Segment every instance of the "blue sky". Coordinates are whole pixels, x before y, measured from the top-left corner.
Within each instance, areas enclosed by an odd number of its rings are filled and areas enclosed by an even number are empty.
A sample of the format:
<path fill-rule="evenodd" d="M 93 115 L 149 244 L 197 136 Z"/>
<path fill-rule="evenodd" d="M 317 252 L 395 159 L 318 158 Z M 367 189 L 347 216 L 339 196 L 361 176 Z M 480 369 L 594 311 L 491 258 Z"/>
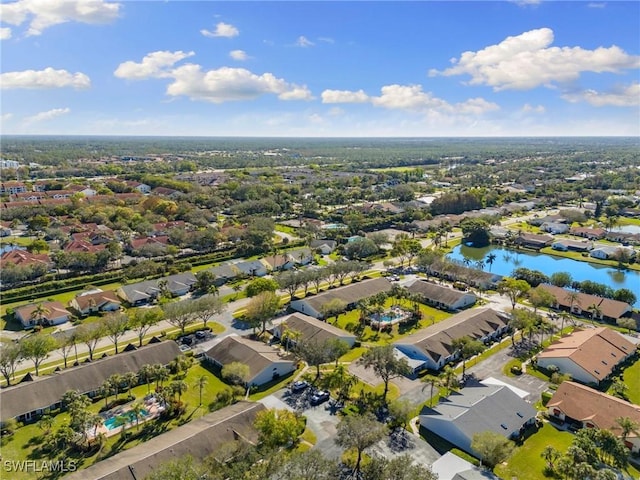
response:
<path fill-rule="evenodd" d="M 640 135 L 640 2 L 524 1 L 475 2 L 268 2 L 49 0 L 16 0 L 0 2 L 1 94 L 2 133 L 7 134 L 190 135 L 207 136 L 469 136 Z"/>

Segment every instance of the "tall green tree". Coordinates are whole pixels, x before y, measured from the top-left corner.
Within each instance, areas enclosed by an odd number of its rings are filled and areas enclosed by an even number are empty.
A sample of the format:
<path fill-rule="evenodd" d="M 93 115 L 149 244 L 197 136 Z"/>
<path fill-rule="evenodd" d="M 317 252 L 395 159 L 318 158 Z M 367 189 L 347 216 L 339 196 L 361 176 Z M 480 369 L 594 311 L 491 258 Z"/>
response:
<path fill-rule="evenodd" d="M 357 478 L 361 468 L 362 455 L 365 449 L 371 447 L 379 441 L 386 435 L 387 431 L 386 427 L 378 422 L 371 414 L 366 414 L 357 416 L 349 415 L 342 418 L 338 424 L 335 440 L 337 445 L 348 450 L 353 448 L 356 452 L 357 457 L 353 470 L 353 478 Z"/>
<path fill-rule="evenodd" d="M 359 361 L 365 368 L 372 368 L 376 374 L 381 378 L 384 383 L 384 389 L 382 397 L 382 401 L 386 404 L 386 398 L 388 393 L 389 383 L 391 379 L 405 375 L 409 375 L 412 371 L 405 359 L 396 357 L 393 345 L 386 345 L 373 347 L 366 351 Z"/>
<path fill-rule="evenodd" d="M 513 443 L 502 435 L 492 431 L 487 431 L 474 434 L 472 438 L 471 447 L 479 456 L 482 463 L 492 468 L 508 458 L 511 454 L 515 447 Z"/>
<path fill-rule="evenodd" d="M 278 296 L 272 291 L 264 291 L 253 297 L 246 307 L 245 318 L 254 329 L 254 333 L 257 326 L 261 326 L 261 330 L 260 334 L 264 334 L 266 330 L 266 326 L 273 318 L 280 308 L 280 301 Z"/>
<path fill-rule="evenodd" d="M 31 360 L 34 364 L 36 377 L 39 375 L 39 368 L 42 363 L 49 355 L 52 350 L 56 348 L 57 342 L 52 336 L 39 333 L 22 339 L 20 343 L 21 356 L 26 359 Z"/>

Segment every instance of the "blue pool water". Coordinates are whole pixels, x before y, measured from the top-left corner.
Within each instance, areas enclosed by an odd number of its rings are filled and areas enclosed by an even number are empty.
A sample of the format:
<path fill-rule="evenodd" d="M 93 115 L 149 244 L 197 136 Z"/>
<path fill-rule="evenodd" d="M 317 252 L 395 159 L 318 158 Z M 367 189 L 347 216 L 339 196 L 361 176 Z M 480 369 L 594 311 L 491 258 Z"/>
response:
<path fill-rule="evenodd" d="M 104 426 L 109 430 L 120 427 L 123 424 L 120 421 L 118 416 L 114 416 L 104 421 Z M 123 413 L 122 417 L 128 418 L 128 422 L 135 422 L 135 415 L 130 411 Z M 148 416 L 148 412 L 145 408 L 140 411 L 142 419 Z"/>

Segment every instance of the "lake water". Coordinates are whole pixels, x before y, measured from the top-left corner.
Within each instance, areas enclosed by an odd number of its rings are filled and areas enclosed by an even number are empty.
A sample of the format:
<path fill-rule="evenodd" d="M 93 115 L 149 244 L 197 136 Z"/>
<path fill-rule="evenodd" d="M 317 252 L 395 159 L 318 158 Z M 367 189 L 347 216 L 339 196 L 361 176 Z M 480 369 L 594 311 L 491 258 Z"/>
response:
<path fill-rule="evenodd" d="M 0 255 L 5 254 L 3 253 L 9 252 L 15 250 L 25 250 L 25 247 L 21 247 L 16 245 L 5 245 L 0 247 Z"/>
<path fill-rule="evenodd" d="M 615 232 L 621 232 L 635 234 L 639 234 L 640 232 L 640 226 L 636 225 L 627 225 L 619 227 L 610 229 Z"/>
<path fill-rule="evenodd" d="M 556 272 L 566 272 L 570 273 L 574 281 L 590 280 L 607 285 L 614 289 L 626 288 L 634 292 L 640 301 L 640 271 L 622 271 L 610 267 L 549 255 L 525 251 L 507 249 L 496 246 L 491 246 L 483 248 L 474 248 L 459 244 L 448 257 L 454 260 L 463 261 L 466 257 L 473 262 L 469 265 L 474 267 L 474 263 L 481 260 L 485 261 L 484 271 L 489 271 L 505 276 L 511 276 L 514 270 L 521 267 L 540 271 L 549 276 Z M 491 252 L 496 255 L 496 259 L 491 266 L 486 263 L 486 256 Z"/>

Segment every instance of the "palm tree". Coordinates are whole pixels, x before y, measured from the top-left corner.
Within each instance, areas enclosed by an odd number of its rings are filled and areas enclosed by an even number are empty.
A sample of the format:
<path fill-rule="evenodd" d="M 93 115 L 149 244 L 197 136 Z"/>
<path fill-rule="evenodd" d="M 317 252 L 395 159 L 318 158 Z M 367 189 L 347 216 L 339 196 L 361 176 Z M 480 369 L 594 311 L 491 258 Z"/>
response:
<path fill-rule="evenodd" d="M 44 305 L 44 303 L 39 303 L 32 312 L 30 316 L 30 320 L 34 320 L 38 326 L 42 326 L 47 317 L 51 312 L 49 308 Z"/>
<path fill-rule="evenodd" d="M 150 382 L 154 375 L 154 374 L 152 366 L 153 365 L 145 364 L 140 368 L 138 374 L 144 381 L 148 388 L 148 393 L 150 393 Z"/>
<path fill-rule="evenodd" d="M 199 390 L 199 406 L 203 405 L 202 404 L 202 395 L 204 387 L 207 385 L 208 381 L 208 377 L 205 375 L 201 375 L 197 380 L 195 386 L 197 386 Z"/>
<path fill-rule="evenodd" d="M 135 418 L 136 424 L 136 429 L 139 430 L 139 421 L 143 416 L 143 409 L 144 411 L 143 405 L 138 402 L 136 402 L 131 405 L 131 409 L 130 411 L 134 418 Z"/>
<path fill-rule="evenodd" d="M 566 312 L 563 311 L 558 314 L 561 320 L 561 325 L 560 334 L 563 335 L 563 331 L 565 323 L 565 321 L 571 316 Z"/>
<path fill-rule="evenodd" d="M 491 252 L 491 253 L 488 254 L 485 261 L 488 266 L 489 264 L 489 272 L 491 272 L 491 268 L 497 257 L 496 254 L 495 254 Z"/>
<path fill-rule="evenodd" d="M 169 372 L 167 368 L 160 364 L 152 365 L 153 376 L 156 382 L 156 391 L 162 386 L 163 382 L 169 378 Z"/>
<path fill-rule="evenodd" d="M 54 418 L 49 415 L 43 415 L 39 421 L 38 420 L 38 425 L 43 431 L 46 437 L 49 435 L 53 426 L 53 419 Z"/>
<path fill-rule="evenodd" d="M 118 374 L 112 374 L 108 379 L 108 380 L 112 387 L 115 393 L 115 400 L 117 401 L 121 386 L 123 382 L 123 378 L 122 375 Z"/>
<path fill-rule="evenodd" d="M 591 304 L 588 308 L 588 310 L 591 314 L 591 319 L 593 324 L 595 325 L 595 319 L 597 316 L 600 320 L 602 317 L 602 310 L 600 306 L 595 304 Z"/>
<path fill-rule="evenodd" d="M 139 380 L 137 374 L 133 372 L 126 372 L 122 377 L 122 383 L 125 385 L 127 394 L 129 397 L 131 388 L 137 385 Z"/>
<path fill-rule="evenodd" d="M 565 300 L 569 301 L 570 305 L 569 313 L 573 315 L 573 308 L 574 304 L 578 301 L 580 296 L 578 292 L 572 291 L 568 291 L 565 297 Z"/>
<path fill-rule="evenodd" d="M 447 394 L 448 395 L 450 394 L 453 387 L 457 382 L 455 369 L 451 365 L 446 365 L 442 371 L 441 378 L 443 379 Z"/>
<path fill-rule="evenodd" d="M 187 383 L 181 380 L 178 380 L 171 382 L 170 387 L 171 391 L 178 397 L 178 401 L 180 401 L 181 397 L 182 394 L 185 393 L 188 388 L 188 387 Z"/>
<path fill-rule="evenodd" d="M 105 400 L 105 408 L 108 408 L 108 401 L 112 390 L 112 386 L 111 382 L 107 379 L 102 384 L 99 390 L 100 395 L 102 395 Z"/>
<path fill-rule="evenodd" d="M 640 428 L 640 423 L 633 420 L 629 417 L 617 417 L 615 420 L 618 425 L 622 429 L 621 436 L 622 442 L 626 442 L 627 438 L 630 433 L 635 433 L 636 435 L 640 434 L 639 430 Z"/>
<path fill-rule="evenodd" d="M 438 387 L 442 386 L 442 380 L 440 377 L 432 375 L 426 375 L 422 380 L 422 381 L 430 384 L 430 388 L 429 407 L 432 407 L 433 404 L 434 390 L 436 386 Z"/>

